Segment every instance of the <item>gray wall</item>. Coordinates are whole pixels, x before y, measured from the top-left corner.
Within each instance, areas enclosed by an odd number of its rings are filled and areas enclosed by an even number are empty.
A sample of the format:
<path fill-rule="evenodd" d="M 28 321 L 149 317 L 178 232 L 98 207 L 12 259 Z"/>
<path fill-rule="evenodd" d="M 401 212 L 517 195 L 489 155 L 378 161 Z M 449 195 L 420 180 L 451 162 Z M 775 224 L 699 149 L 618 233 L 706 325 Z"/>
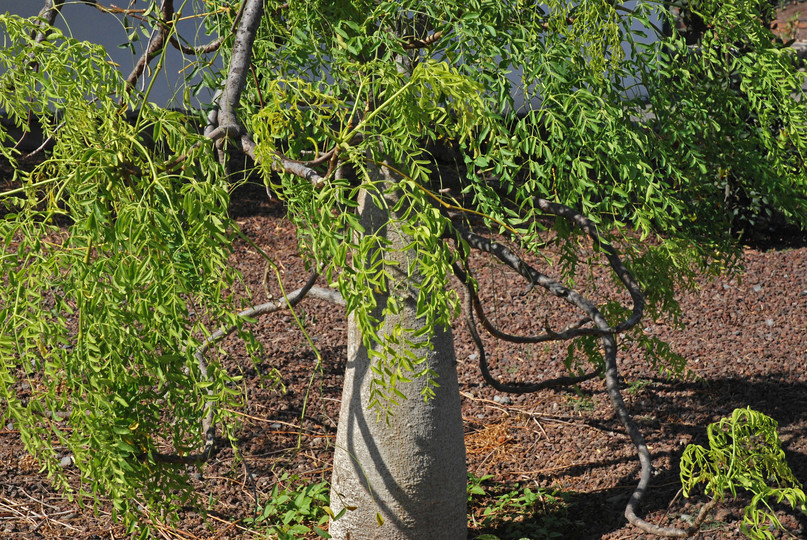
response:
<path fill-rule="evenodd" d="M 121 71 L 125 77 L 130 73 L 147 42 L 147 37 L 140 35 L 140 41 L 135 44 L 137 56 L 133 57 L 129 49 L 121 49 L 119 45 L 127 42 L 127 33 L 122 22 L 122 17 L 103 13 L 92 7 L 75 0 L 67 0 L 56 23 L 62 31 L 78 39 L 102 44 L 113 61 L 120 65 Z M 185 58 L 183 54 L 169 46 L 167 51 L 166 66 L 163 72 L 158 76 L 150 95 L 150 100 L 159 105 L 166 106 L 182 107 L 182 87 L 179 83 L 184 78 L 179 72 L 193 61 L 194 57 Z M 12 14 L 28 17 L 37 15 L 44 2 L 40 0 L 0 0 L 0 13 L 8 12 Z M 201 19 L 190 19 L 179 24 L 179 34 L 190 43 L 206 43 L 211 39 L 198 29 Z M 129 0 L 102 0 L 102 4 L 109 6 L 113 4 L 123 7 L 129 5 Z M 183 11 L 183 17 L 194 13 L 194 0 L 188 0 Z M 201 103 L 209 103 L 210 93 L 201 93 Z M 142 77 L 137 88 L 142 88 L 149 82 Z M 135 3 L 135 7 L 144 8 L 148 3 L 141 1 Z M 193 105 L 198 107 L 199 101 L 194 97 Z M 180 0 L 174 3 L 178 7 L 184 3 Z M 214 55 L 209 55 L 208 59 L 213 59 Z M 152 66 L 157 64 L 155 59 Z"/>

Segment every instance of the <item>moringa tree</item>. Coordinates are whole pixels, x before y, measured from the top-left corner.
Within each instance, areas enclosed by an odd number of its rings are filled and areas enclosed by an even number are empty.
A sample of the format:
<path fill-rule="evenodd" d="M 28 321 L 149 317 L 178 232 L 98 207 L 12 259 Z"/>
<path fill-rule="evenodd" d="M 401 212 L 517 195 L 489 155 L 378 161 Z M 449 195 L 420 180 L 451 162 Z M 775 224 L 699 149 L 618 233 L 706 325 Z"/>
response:
<path fill-rule="evenodd" d="M 105 493 L 132 526 L 142 506 L 172 512 L 193 496 L 184 467 L 211 459 L 220 433 L 232 440 L 239 381 L 209 352 L 220 337 L 235 330 L 249 340 L 246 318 L 293 306 L 309 294 L 341 301 L 349 315 L 348 360 L 334 463 L 331 534 L 336 538 L 465 538 L 466 470 L 451 325 L 461 311 L 478 347 L 482 378 L 501 391 L 522 393 L 603 376 L 613 405 L 638 450 L 642 475 L 625 511 L 629 521 L 653 533 L 680 536 L 692 532 L 649 525 L 635 514 L 651 475 L 649 453 L 619 394 L 616 337 L 627 332 L 646 345 L 652 362 L 663 348 L 635 329 L 643 314 L 677 316 L 673 291 L 702 271 L 720 272 L 737 263 L 728 193 L 756 200 L 804 224 L 807 113 L 793 54 L 775 43 L 763 24 L 767 1 L 689 2 L 709 26 L 696 48 L 677 35 L 663 37 L 657 20 L 667 12 L 659 2 L 551 1 L 544 4 L 480 0 L 295 2 L 209 0 L 201 7 L 212 42 L 192 45 L 175 28 L 191 7 L 168 0 L 125 9 L 90 0 L 85 4 L 147 27 L 148 45 L 132 73 L 122 77 L 98 46 L 73 40 L 48 27 L 62 3 L 49 1 L 37 22 L 2 15 L 0 106 L 23 131 L 34 117 L 44 126 L 43 162 L 29 173 L 7 130 L 0 133 L 20 186 L 3 194 L 0 382 L 6 417 L 19 426 L 26 444 L 65 487 L 52 442 L 70 449 L 86 483 L 79 497 Z M 239 228 L 226 214 L 234 155 L 246 154 L 262 172 L 267 190 L 284 201 L 313 278 L 281 303 L 260 305 L 239 314 L 228 292 L 238 275 L 226 264 Z M 488 253 L 523 276 L 528 287 L 541 287 L 567 302 L 579 322 L 535 336 L 509 336 L 486 317 L 467 258 L 474 249 Z M 135 82 L 156 77 L 172 47 L 189 56 L 214 52 L 224 61 L 223 72 L 203 59 L 193 65 L 216 95 L 202 120 L 154 107 Z M 477 324 L 497 338 L 524 343 L 570 341 L 569 377 L 530 384 L 503 383 L 490 371 Z M 575 249 L 584 238 L 605 258 L 633 305 L 597 305 L 568 284 L 576 266 L 598 264 Z M 554 278 L 529 265 L 522 254 L 540 254 L 549 239 L 560 247 L 567 262 Z M 507 246 L 474 230 L 477 220 L 507 240 Z M 465 285 L 463 297 L 447 286 L 454 275 Z M 331 289 L 312 286 L 321 273 Z M 588 353 L 586 363 L 576 361 L 575 350 Z"/>

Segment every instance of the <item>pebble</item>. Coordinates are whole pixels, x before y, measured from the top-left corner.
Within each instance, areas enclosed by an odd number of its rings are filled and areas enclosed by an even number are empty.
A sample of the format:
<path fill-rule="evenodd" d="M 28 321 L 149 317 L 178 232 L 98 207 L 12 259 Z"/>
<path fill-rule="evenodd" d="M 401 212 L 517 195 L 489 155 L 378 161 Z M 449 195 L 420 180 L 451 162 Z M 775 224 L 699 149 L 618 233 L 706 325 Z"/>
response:
<path fill-rule="evenodd" d="M 493 399 L 494 402 L 506 405 L 512 404 L 512 400 L 509 397 L 505 396 L 495 395 Z"/>
<path fill-rule="evenodd" d="M 762 287 L 759 285 L 755 285 L 753 288 L 754 292 L 758 292 L 757 293 L 762 291 Z"/>
<path fill-rule="evenodd" d="M 60 462 L 60 466 L 63 468 L 67 468 L 72 466 L 73 464 L 73 457 L 72 455 L 68 455 L 64 457 L 63 457 Z"/>
<path fill-rule="evenodd" d="M 273 429 L 279 429 L 283 426 L 282 425 L 278 423 L 274 423 L 269 426 Z"/>
<path fill-rule="evenodd" d="M 769 318 L 770 319 L 766 319 L 765 324 L 769 327 L 773 327 L 774 325 L 774 320 Z"/>
<path fill-rule="evenodd" d="M 477 418 L 480 419 L 486 418 L 485 417 L 485 415 L 480 413 L 481 414 L 477 414 Z"/>
<path fill-rule="evenodd" d="M 471 361 L 476 361 L 480 358 L 479 357 L 478 353 L 473 353 L 469 355 L 468 359 Z"/>

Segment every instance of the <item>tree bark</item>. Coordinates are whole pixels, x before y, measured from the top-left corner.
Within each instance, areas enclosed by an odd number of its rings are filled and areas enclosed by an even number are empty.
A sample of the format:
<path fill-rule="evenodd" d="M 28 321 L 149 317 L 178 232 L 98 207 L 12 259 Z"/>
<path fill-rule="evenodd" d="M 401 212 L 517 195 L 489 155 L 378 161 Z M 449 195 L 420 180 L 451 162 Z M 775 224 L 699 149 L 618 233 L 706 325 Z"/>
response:
<path fill-rule="evenodd" d="M 383 539 L 388 540 L 465 539 L 467 535 L 466 495 L 467 471 L 453 336 L 450 328 L 439 328 L 431 338 L 432 348 L 426 362 L 438 375 L 439 386 L 433 399 L 425 402 L 420 393 L 426 382 L 424 376 L 398 386 L 408 398 L 395 408 L 388 424 L 372 410 L 368 410 L 370 384 L 372 379 L 371 364 L 356 321 L 351 317 L 348 324 L 348 359 L 336 442 L 331 493 L 331 508 L 337 513 L 344 507 L 352 508 L 330 526 L 330 535 L 338 540 Z M 368 233 L 374 232 L 391 241 L 384 258 L 398 263 L 387 267 L 392 277 L 388 282 L 388 290 L 405 291 L 405 303 L 401 312 L 384 320 L 385 330 L 391 332 L 395 325 L 414 330 L 423 327 L 423 321 L 416 317 L 417 275 L 407 278 L 415 253 L 402 249 L 411 241 L 390 218 L 396 218 L 387 210 L 395 204 L 395 195 L 387 195 L 388 208 L 380 209 L 366 192 L 361 192 L 359 210 L 362 224 Z M 379 318 L 389 293 L 377 293 Z M 390 179 L 388 170 L 378 170 L 388 183 Z M 383 519 L 383 525 L 379 525 L 377 514 Z"/>

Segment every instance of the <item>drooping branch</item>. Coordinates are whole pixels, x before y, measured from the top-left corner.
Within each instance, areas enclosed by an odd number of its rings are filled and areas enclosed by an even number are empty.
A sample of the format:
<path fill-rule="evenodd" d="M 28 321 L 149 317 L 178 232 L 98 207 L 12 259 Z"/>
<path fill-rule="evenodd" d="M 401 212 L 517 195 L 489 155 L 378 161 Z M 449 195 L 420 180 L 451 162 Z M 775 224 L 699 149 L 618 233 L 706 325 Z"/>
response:
<path fill-rule="evenodd" d="M 288 294 L 285 298 L 285 302 L 268 302 L 249 308 L 238 313 L 238 318 L 251 318 L 272 313 L 285 308 L 293 308 L 306 296 L 323 300 L 339 305 L 345 305 L 345 301 L 336 290 L 313 286 L 319 274 L 314 272 L 304 286 Z M 210 347 L 228 336 L 238 328 L 235 324 L 215 332 L 208 337 L 195 353 L 196 359 L 201 360 Z"/>
<path fill-rule="evenodd" d="M 644 301 L 640 288 L 624 265 L 613 247 L 601 240 L 592 222 L 571 208 L 542 199 L 536 199 L 537 207 L 547 213 L 562 217 L 575 226 L 579 227 L 591 237 L 595 247 L 604 253 L 614 271 L 630 293 L 634 305 L 631 317 L 614 327 L 610 326 L 596 306 L 582 295 L 534 269 L 505 246 L 455 226 L 456 234 L 472 247 L 489 253 L 517 272 L 532 285 L 538 285 L 581 310 L 589 321 L 594 324 L 594 328 L 583 328 L 580 323 L 561 332 L 551 332 L 528 339 L 545 341 L 571 338 L 586 335 L 599 337 L 604 352 L 606 389 L 613 407 L 636 449 L 640 464 L 640 479 L 626 506 L 624 514 L 630 523 L 646 532 L 659 536 L 681 538 L 690 536 L 697 530 L 714 504 L 714 500 L 704 506 L 695 521 L 685 529 L 673 527 L 662 527 L 648 522 L 638 516 L 637 511 L 649 484 L 652 474 L 652 463 L 651 456 L 640 430 L 628 411 L 620 392 L 617 359 L 617 345 L 615 335 L 636 325 L 642 317 Z M 567 383 L 574 378 L 564 378 L 527 385 L 506 385 L 496 380 L 489 371 L 482 341 L 478 334 L 473 316 L 475 292 L 470 274 L 455 264 L 455 273 L 466 285 L 465 307 L 466 323 L 479 352 L 481 372 L 486 381 L 500 391 L 523 393 Z M 597 374 L 588 374 L 580 377 L 591 378 Z M 507 337 L 525 339 L 503 334 Z"/>
<path fill-rule="evenodd" d="M 476 234 L 461 227 L 455 227 L 456 233 L 473 248 L 491 254 L 525 278 L 530 284 L 540 286 L 559 298 L 580 309 L 591 322 L 595 322 L 595 316 L 603 317 L 594 305 L 579 293 L 565 286 L 556 280 L 534 269 L 504 245 Z M 606 333 L 620 333 L 635 326 L 642 317 L 644 303 L 642 292 L 626 269 L 620 277 L 629 289 L 634 305 L 631 317 L 612 328 L 603 318 L 604 325 L 597 324 L 593 327 L 582 327 L 583 321 L 559 332 L 548 332 L 542 335 L 526 338 L 516 338 L 523 343 L 531 343 L 571 339 L 580 336 L 599 336 Z M 615 262 L 624 267 L 613 249 L 608 246 L 611 250 Z"/>
<path fill-rule="evenodd" d="M 286 308 L 291 309 L 306 297 L 311 297 L 324 300 L 339 305 L 345 305 L 344 300 L 337 291 L 313 286 L 319 274 L 312 273 L 305 285 L 285 296 L 283 300 L 276 302 L 269 302 L 249 308 L 238 313 L 238 317 L 242 319 L 255 317 L 279 311 Z M 201 452 L 184 456 L 154 452 L 147 454 L 138 454 L 137 458 L 141 460 L 151 459 L 158 463 L 177 464 L 191 464 L 207 462 L 213 455 L 216 436 L 216 428 L 214 423 L 215 407 L 213 400 L 206 402 L 205 417 L 202 422 L 202 431 L 205 441 L 204 446 Z M 237 329 L 237 325 L 231 325 L 212 333 L 194 353 L 197 362 L 203 379 L 209 380 L 208 366 L 205 355 L 211 347 L 231 334 Z"/>
<path fill-rule="evenodd" d="M 578 376 L 571 376 L 554 378 L 535 383 L 517 385 L 504 383 L 498 380 L 491 374 L 483 342 L 476 329 L 476 323 L 474 319 L 474 303 L 478 304 L 478 297 L 474 290 L 470 274 L 465 270 L 455 263 L 454 268 L 455 275 L 465 284 L 464 303 L 464 311 L 466 326 L 478 350 L 480 370 L 485 381 L 498 391 L 516 394 L 523 394 L 536 392 L 548 388 L 574 385 L 594 378 L 602 374 L 600 370 Z"/>
<path fill-rule="evenodd" d="M 538 208 L 549 214 L 564 218 L 568 222 L 586 232 L 593 242 L 595 248 L 601 250 L 615 273 L 630 294 L 633 305 L 631 317 L 614 327 L 612 331 L 616 333 L 620 333 L 633 327 L 642 319 L 644 307 L 644 297 L 640 287 L 622 261 L 614 247 L 602 240 L 597 231 L 596 225 L 589 219 L 572 208 L 562 204 L 553 202 L 540 198 L 534 198 L 535 202 Z"/>

